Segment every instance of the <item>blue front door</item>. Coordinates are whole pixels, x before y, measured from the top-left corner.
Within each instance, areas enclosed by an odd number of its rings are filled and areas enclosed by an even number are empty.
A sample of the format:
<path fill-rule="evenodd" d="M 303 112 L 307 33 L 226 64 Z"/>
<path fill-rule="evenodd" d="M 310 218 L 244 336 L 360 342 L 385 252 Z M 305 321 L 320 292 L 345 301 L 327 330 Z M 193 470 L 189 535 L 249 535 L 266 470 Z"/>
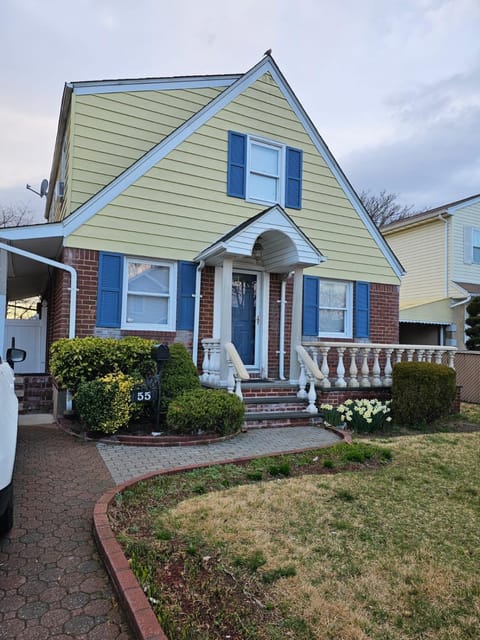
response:
<path fill-rule="evenodd" d="M 257 306 L 257 274 L 233 272 L 232 277 L 232 341 L 236 348 L 243 362 L 247 366 L 256 366 L 256 328 Z"/>

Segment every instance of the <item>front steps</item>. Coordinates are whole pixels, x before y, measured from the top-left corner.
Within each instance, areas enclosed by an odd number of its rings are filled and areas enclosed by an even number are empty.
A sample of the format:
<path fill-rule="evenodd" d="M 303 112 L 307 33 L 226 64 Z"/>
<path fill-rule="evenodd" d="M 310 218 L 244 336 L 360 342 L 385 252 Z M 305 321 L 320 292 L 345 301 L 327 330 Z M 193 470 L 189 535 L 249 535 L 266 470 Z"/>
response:
<path fill-rule="evenodd" d="M 298 385 L 291 385 L 287 382 L 281 381 L 250 381 L 242 384 L 243 399 L 246 407 L 245 420 L 244 425 L 246 429 L 273 427 L 296 426 L 310 426 L 322 423 L 322 418 L 317 414 L 311 414 L 306 411 L 308 401 L 297 398 Z"/>

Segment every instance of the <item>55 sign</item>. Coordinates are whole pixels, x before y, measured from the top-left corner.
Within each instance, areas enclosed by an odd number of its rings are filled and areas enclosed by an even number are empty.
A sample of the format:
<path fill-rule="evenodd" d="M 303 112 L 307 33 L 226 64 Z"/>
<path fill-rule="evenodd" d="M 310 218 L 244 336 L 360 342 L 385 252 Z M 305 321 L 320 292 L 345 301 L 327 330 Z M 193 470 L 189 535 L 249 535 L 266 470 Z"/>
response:
<path fill-rule="evenodd" d="M 153 390 L 143 387 L 135 387 L 131 393 L 131 401 L 135 403 L 139 403 L 152 402 L 155 394 Z"/>

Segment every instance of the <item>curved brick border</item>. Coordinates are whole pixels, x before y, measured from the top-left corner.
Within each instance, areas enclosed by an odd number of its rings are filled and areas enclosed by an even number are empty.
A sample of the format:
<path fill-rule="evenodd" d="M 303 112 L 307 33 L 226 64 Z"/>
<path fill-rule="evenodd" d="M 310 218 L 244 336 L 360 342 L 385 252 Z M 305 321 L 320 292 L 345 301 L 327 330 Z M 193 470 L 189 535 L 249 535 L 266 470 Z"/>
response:
<path fill-rule="evenodd" d="M 137 483 L 161 475 L 169 475 L 220 464 L 242 464 L 258 458 L 293 454 L 321 448 L 329 448 L 315 446 L 259 456 L 252 456 L 211 463 L 185 466 L 158 472 L 150 472 L 121 484 L 103 494 L 95 506 L 93 516 L 93 531 L 99 552 L 105 564 L 106 568 L 135 636 L 139 640 L 168 640 L 160 625 L 158 620 L 132 570 L 111 528 L 108 517 L 108 509 L 117 494 Z M 349 445 L 352 441 L 350 433 L 325 425 L 327 429 L 336 433 Z"/>

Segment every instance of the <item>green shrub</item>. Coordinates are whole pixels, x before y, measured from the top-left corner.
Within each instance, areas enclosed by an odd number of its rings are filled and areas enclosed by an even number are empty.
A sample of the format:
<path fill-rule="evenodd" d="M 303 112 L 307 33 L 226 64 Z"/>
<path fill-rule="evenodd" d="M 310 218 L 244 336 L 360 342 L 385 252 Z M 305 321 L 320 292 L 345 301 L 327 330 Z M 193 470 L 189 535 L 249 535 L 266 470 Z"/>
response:
<path fill-rule="evenodd" d="M 126 374 L 138 374 L 142 377 L 154 373 L 156 365 L 151 357 L 150 351 L 154 341 L 136 337 L 128 337 L 119 340 L 112 338 L 84 337 L 86 338 L 60 339 L 52 344 L 50 352 L 50 370 L 61 388 L 67 388 L 75 394 L 81 383 L 94 380 L 114 371 L 121 371 Z"/>
<path fill-rule="evenodd" d="M 223 390 L 207 390 L 200 388 L 184 392 L 170 402 L 166 416 L 167 428 L 173 432 L 184 434 L 194 434 L 204 432 L 214 432 L 220 435 L 226 435 L 239 431 L 243 423 L 245 407 L 242 401 L 235 395 Z"/>
<path fill-rule="evenodd" d="M 114 433 L 120 428 L 127 426 L 136 407 L 130 400 L 130 395 L 135 382 L 134 378 L 119 372 L 108 374 L 101 378 L 81 383 L 74 397 L 81 420 L 89 429 L 101 431 L 108 434 Z"/>
<path fill-rule="evenodd" d="M 420 362 L 403 362 L 395 365 L 393 371 L 392 394 L 392 406 L 393 418 L 397 424 L 410 425 L 428 423 L 448 414 L 451 409 L 456 393 L 456 375 L 454 370 L 446 366 L 432 363 Z"/>
<path fill-rule="evenodd" d="M 470 350 L 480 350 L 480 296 L 472 299 L 472 301 L 467 305 L 466 310 L 468 314 L 466 321 L 468 327 L 465 333 L 469 336 L 465 343 L 466 348 Z"/>
<path fill-rule="evenodd" d="M 200 389 L 201 385 L 196 368 L 188 351 L 182 343 L 173 343 L 169 348 L 170 358 L 164 364 L 162 374 L 160 409 L 164 412 L 172 400 L 184 392 L 196 389 Z"/>

